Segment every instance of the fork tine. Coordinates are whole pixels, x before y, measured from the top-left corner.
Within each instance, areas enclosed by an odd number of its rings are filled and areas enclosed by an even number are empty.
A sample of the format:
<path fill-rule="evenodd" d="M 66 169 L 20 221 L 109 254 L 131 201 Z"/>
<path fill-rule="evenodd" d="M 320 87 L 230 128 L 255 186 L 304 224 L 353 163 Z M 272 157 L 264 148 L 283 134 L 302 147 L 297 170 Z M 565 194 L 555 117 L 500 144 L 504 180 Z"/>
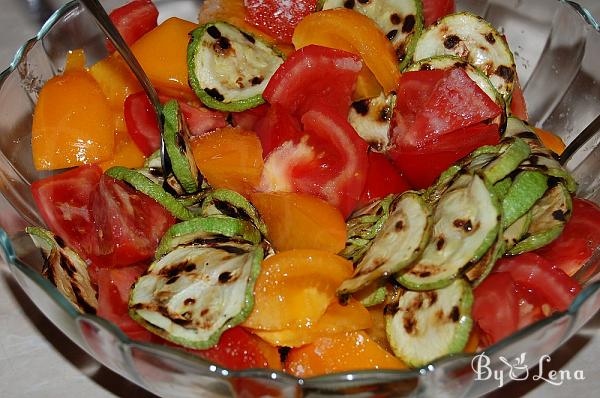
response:
<path fill-rule="evenodd" d="M 600 114 L 584 129 L 578 135 L 566 148 L 559 158 L 560 165 L 565 165 L 577 151 L 581 148 L 594 136 L 600 131 Z"/>

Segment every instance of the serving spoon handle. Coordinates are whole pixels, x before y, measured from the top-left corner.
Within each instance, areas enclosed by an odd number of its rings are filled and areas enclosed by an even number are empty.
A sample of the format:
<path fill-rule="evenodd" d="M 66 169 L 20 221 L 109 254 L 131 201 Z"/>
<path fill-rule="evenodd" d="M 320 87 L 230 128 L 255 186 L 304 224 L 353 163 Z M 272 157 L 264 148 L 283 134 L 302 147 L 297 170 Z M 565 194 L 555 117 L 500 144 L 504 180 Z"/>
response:
<path fill-rule="evenodd" d="M 155 111 L 159 127 L 161 145 L 160 149 L 162 166 L 164 175 L 168 175 L 170 170 L 170 163 L 165 146 L 163 131 L 163 124 L 162 107 L 157 92 L 129 47 L 115 26 L 110 19 L 104 7 L 100 4 L 98 0 L 78 0 L 85 6 L 95 19 L 99 27 L 108 38 L 127 64 L 141 85 L 148 97 Z"/>

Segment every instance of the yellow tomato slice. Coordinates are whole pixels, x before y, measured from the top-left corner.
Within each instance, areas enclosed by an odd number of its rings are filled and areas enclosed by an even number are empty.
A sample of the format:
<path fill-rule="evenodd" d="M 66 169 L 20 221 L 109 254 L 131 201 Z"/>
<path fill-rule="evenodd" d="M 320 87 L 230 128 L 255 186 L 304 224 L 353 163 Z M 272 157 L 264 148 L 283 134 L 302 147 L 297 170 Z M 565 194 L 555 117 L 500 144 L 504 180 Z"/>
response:
<path fill-rule="evenodd" d="M 191 146 L 197 166 L 202 174 L 213 187 L 231 189 L 246 195 L 253 191 L 259 184 L 263 168 L 262 148 L 259 138 L 254 132 L 241 129 L 228 127 L 207 134 L 192 140 Z"/>
<path fill-rule="evenodd" d="M 280 192 L 271 192 L 267 193 L 255 193 L 251 195 L 251 200 L 258 210 L 267 225 L 269 233 L 269 239 L 277 251 L 297 249 L 312 249 L 328 251 L 335 254 L 339 252 L 345 247 L 346 237 L 346 225 L 343 217 L 339 210 L 323 200 L 307 194 Z"/>
<path fill-rule="evenodd" d="M 337 301 L 332 302 L 323 315 L 315 324 L 307 328 L 296 328 L 272 331 L 256 331 L 255 333 L 264 340 L 273 345 L 289 347 L 298 347 L 313 342 L 322 336 L 340 333 L 362 330 L 369 328 L 371 324 L 369 313 L 365 307 L 356 300 L 351 299 L 346 305 L 342 305 Z"/>
<path fill-rule="evenodd" d="M 551 132 L 538 128 L 534 128 L 535 133 L 542 142 L 546 147 L 554 152 L 558 155 L 561 155 L 564 151 L 566 147 L 565 143 L 562 140 L 559 136 Z"/>
<path fill-rule="evenodd" d="M 98 84 L 86 70 L 72 70 L 61 76 L 57 76 L 48 81 L 41 90 L 34 114 L 32 130 L 32 148 L 34 164 L 37 170 L 48 170 L 66 168 L 106 160 L 112 158 L 114 147 L 114 123 L 115 117 L 103 92 Z"/>
<path fill-rule="evenodd" d="M 383 349 L 363 332 L 349 332 L 334 335 L 322 336 L 312 343 L 299 348 L 293 348 L 287 356 L 284 368 L 287 372 L 299 377 L 311 377 L 331 373 L 355 370 L 378 369 L 407 369 L 406 365 L 400 360 Z"/>
<path fill-rule="evenodd" d="M 168 19 L 149 32 L 144 35 L 131 46 L 133 52 L 144 70 L 154 85 L 160 89 L 164 87 L 174 97 L 185 96 L 192 92 L 188 84 L 187 50 L 190 32 L 199 25 L 177 18 L 173 17 Z"/>
<path fill-rule="evenodd" d="M 368 17 L 352 10 L 341 8 L 339 9 L 327 10 L 314 13 L 307 16 L 297 25 L 292 40 L 295 47 L 299 48 L 314 44 L 345 50 L 361 56 L 363 61 L 387 94 L 395 90 L 400 76 L 398 64 L 393 46 L 376 24 Z"/>
<path fill-rule="evenodd" d="M 340 284 L 351 276 L 353 271 L 352 263 L 339 256 L 327 252 L 315 250 L 291 250 L 276 254 L 264 260 L 261 266 L 261 272 L 255 284 L 254 293 L 255 302 L 253 310 L 248 319 L 242 325 L 246 327 L 257 330 L 279 330 L 291 328 L 308 327 L 318 321 L 335 298 L 335 293 Z"/>

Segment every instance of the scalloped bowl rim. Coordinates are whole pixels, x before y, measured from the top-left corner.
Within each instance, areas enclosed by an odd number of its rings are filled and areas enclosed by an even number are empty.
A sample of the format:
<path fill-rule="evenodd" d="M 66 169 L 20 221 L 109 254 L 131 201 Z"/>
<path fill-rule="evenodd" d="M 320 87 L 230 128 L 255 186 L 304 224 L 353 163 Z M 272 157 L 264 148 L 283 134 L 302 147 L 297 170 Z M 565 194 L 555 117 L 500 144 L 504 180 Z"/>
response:
<path fill-rule="evenodd" d="M 463 353 L 447 355 L 419 368 L 403 370 L 367 370 L 331 373 L 327 375 L 304 378 L 299 378 L 281 371 L 269 369 L 256 369 L 232 370 L 215 364 L 192 354 L 163 345 L 139 342 L 130 339 L 113 323 L 96 315 L 82 314 L 60 293 L 52 283 L 34 270 L 28 265 L 17 258 L 9 236 L 0 227 L 0 246 L 4 252 L 4 258 L 8 264 L 16 267 L 51 297 L 53 301 L 71 317 L 76 324 L 85 319 L 100 325 L 114 335 L 123 347 L 146 347 L 202 366 L 198 370 L 214 373 L 215 377 L 230 378 L 240 377 L 275 380 L 287 380 L 303 388 L 317 388 L 341 382 L 350 387 L 372 381 L 373 376 L 377 376 L 377 384 L 399 381 L 415 378 L 434 372 L 436 368 L 446 363 L 475 357 L 478 353 Z M 567 311 L 555 313 L 522 329 L 486 348 L 486 354 L 493 354 L 526 336 L 533 333 L 558 320 L 576 314 L 583 304 L 600 289 L 600 280 L 587 286 L 580 292 Z M 81 6 L 77 0 L 72 0 L 57 9 L 42 26 L 36 35 L 23 44 L 17 51 L 9 67 L 0 73 L 0 88 L 4 81 L 17 67 L 23 61 L 29 47 L 36 42 L 44 38 L 50 29 L 68 13 Z M 600 24 L 587 9 L 574 1 L 566 0 L 555 0 L 572 7 L 583 19 L 587 24 L 600 33 Z M 600 249 L 599 247 L 584 268 L 600 260 Z"/>

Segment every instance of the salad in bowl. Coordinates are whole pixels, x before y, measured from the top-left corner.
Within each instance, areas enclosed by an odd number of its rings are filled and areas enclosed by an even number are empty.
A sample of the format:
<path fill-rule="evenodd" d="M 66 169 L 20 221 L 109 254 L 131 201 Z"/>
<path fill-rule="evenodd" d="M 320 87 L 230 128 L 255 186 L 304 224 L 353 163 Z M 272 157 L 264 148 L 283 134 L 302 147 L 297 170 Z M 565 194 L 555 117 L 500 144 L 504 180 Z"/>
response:
<path fill-rule="evenodd" d="M 591 121 L 587 115 L 567 130 L 551 112 L 564 104 L 524 101 L 531 89 L 548 77 L 543 62 L 557 50 L 553 30 L 533 72 L 523 67 L 520 53 L 528 44 L 501 28 L 492 17 L 507 11 L 491 1 L 465 12 L 461 2 L 421 0 L 321 1 L 204 0 L 196 16 L 163 18 L 151 0 L 135 0 L 110 11 L 111 18 L 157 90 L 163 107 L 159 119 L 137 80 L 108 42 L 47 47 L 61 69 L 42 79 L 24 63 L 16 63 L 24 90 L 32 101 L 26 160 L 4 153 L 3 179 L 24 182 L 3 187 L 4 195 L 32 226 L 4 242 L 5 253 L 18 279 L 35 299 L 48 315 L 66 334 L 105 364 L 157 394 L 189 397 L 199 390 L 250 396 L 323 393 L 403 395 L 421 389 L 429 394 L 452 387 L 456 393 L 478 395 L 496 386 L 472 381 L 471 358 L 485 350 L 496 368 L 522 352 L 549 353 L 598 310 L 597 249 L 600 244 L 600 208 L 594 203 L 596 182 L 590 172 L 593 143 L 575 154 L 564 142 Z M 556 1 L 553 17 L 559 28 L 573 17 L 582 27 L 580 40 L 598 41 L 597 24 L 577 6 Z M 43 28 L 47 39 L 60 34 L 60 18 L 91 18 L 79 4 L 70 2 Z M 566 99 L 581 70 L 552 63 L 551 69 L 570 75 L 571 85 L 557 87 Z M 12 75 L 10 70 L 1 76 L 4 88 Z M 35 52 L 35 41 L 22 51 Z"/>

